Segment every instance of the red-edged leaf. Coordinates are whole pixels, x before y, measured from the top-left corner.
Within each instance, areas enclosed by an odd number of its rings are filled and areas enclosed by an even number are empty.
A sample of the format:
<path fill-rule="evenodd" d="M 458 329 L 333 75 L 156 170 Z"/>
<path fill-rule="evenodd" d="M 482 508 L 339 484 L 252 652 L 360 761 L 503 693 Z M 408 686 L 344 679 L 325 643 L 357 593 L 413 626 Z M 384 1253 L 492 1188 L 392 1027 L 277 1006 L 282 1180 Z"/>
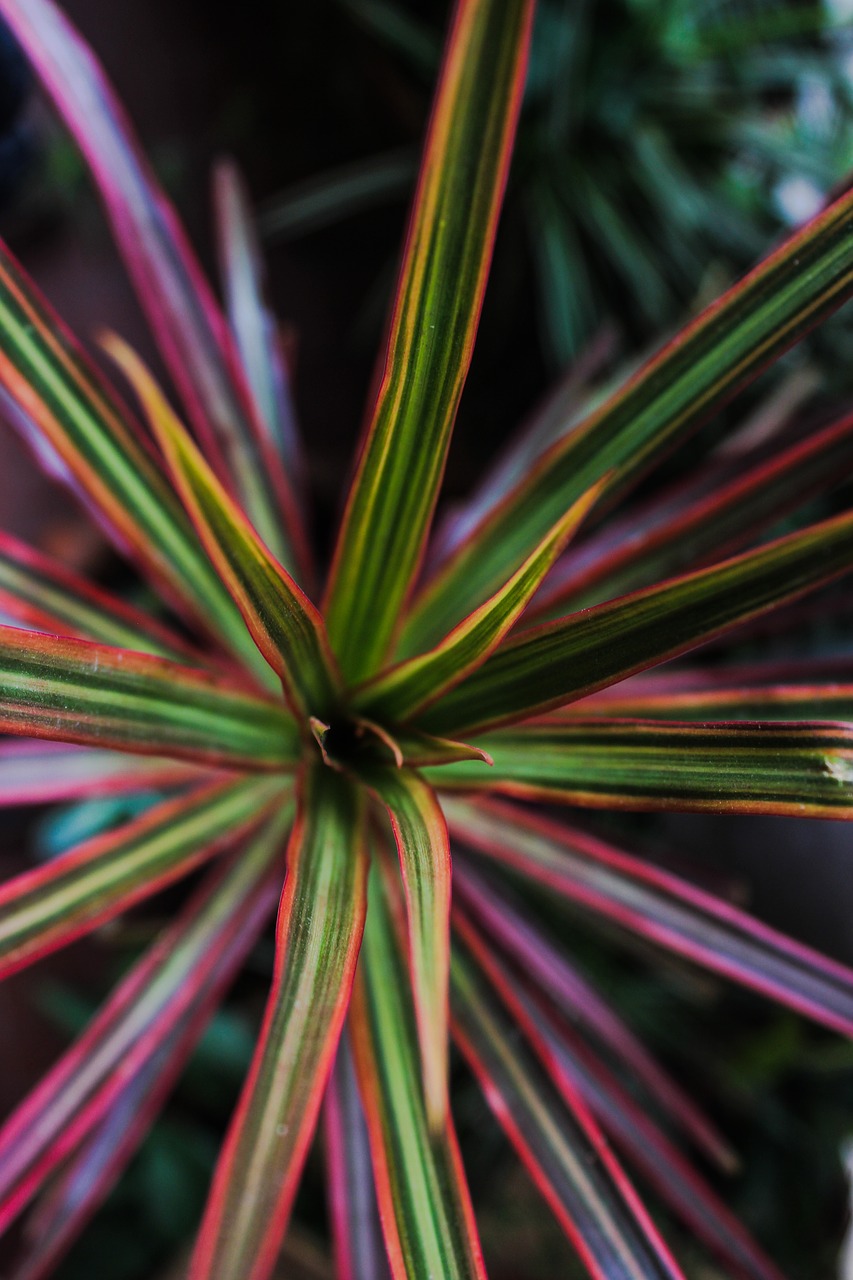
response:
<path fill-rule="evenodd" d="M 523 87 L 533 7 L 531 0 L 460 0 L 449 36 L 411 217 L 376 400 L 337 543 L 327 600 L 329 633 L 348 680 L 365 679 L 378 669 L 400 620 L 400 611 L 420 562 L 442 475 L 456 412 L 472 354 Z M 464 207 L 466 217 L 449 216 Z"/>
<path fill-rule="evenodd" d="M 356 705 L 364 707 L 368 714 L 403 722 L 439 699 L 485 661 L 523 612 L 543 578 L 593 506 L 602 486 L 596 486 L 578 500 L 500 591 L 456 627 L 440 644 L 428 652 L 395 666 L 371 680 L 356 693 Z"/>
<path fill-rule="evenodd" d="M 108 213 L 115 237 L 165 360 L 197 430 L 203 434 L 210 457 L 220 459 L 221 475 L 230 476 L 263 536 L 281 558 L 287 559 L 301 548 L 301 537 L 290 491 L 272 450 L 264 452 L 228 330 L 173 209 L 141 154 L 129 124 L 92 53 L 51 0 L 0 0 L 0 9 L 35 67 L 86 159 Z"/>
<path fill-rule="evenodd" d="M 686 503 L 679 502 L 679 492 L 663 494 L 646 517 L 646 528 L 638 528 L 633 511 L 583 548 L 576 564 L 571 550 L 555 569 L 530 610 L 531 617 L 551 617 L 597 603 L 734 552 L 782 516 L 805 505 L 814 495 L 831 490 L 844 479 L 853 460 L 853 414 L 786 449 L 762 450 L 758 462 L 751 466 L 742 457 L 730 464 L 731 475 L 722 477 L 715 487 Z"/>
<path fill-rule="evenodd" d="M 558 1089 L 538 1059 L 529 1026 L 523 1026 L 525 1036 L 518 1035 L 522 1011 L 503 988 L 496 998 L 497 970 L 470 928 L 460 919 L 454 921 L 454 942 L 451 974 L 454 1037 L 481 1086 L 489 1104 L 591 1276 L 600 1280 L 685 1280 L 579 1095 L 568 1088 Z"/>
<path fill-rule="evenodd" d="M 138 393 L 166 457 L 177 486 L 208 553 L 232 595 L 260 651 L 281 679 L 293 709 L 316 715 L 325 715 L 336 700 L 338 680 L 334 661 L 320 614 L 251 528 L 180 424 L 150 374 L 132 350 L 113 336 L 104 343 Z"/>
<path fill-rule="evenodd" d="M 88 508 L 122 552 L 130 552 L 172 602 L 217 637 L 258 675 L 269 676 L 234 604 L 213 569 L 139 425 L 0 242 L 0 395 L 6 416 L 20 430 L 48 468 L 86 497 Z"/>
<path fill-rule="evenodd" d="M 381 1220 L 393 1280 L 421 1280 L 429 1275 L 447 1280 L 486 1280 L 475 1220 L 450 1114 L 439 1132 L 430 1133 L 419 1076 L 415 1020 L 404 959 L 386 895 L 390 887 L 375 874 L 370 886 L 370 906 L 350 1014 L 350 1025 L 358 1082 L 366 1117 Z"/>
<path fill-rule="evenodd" d="M 758 991 L 843 1034 L 853 1035 L 853 971 L 773 930 L 745 912 L 674 875 L 579 830 L 527 814 L 498 800 L 473 804 L 449 798 L 442 803 L 454 838 L 576 903 L 711 970 Z"/>
<path fill-rule="evenodd" d="M 599 808 L 787 815 L 800 817 L 853 819 L 853 726 L 823 722 L 704 722 L 700 724 L 561 717 L 560 721 L 499 731 L 477 740 L 492 759 L 489 768 L 475 762 L 451 764 L 427 773 L 439 785 L 485 790 Z"/>
<path fill-rule="evenodd" d="M 590 382 L 598 375 L 614 353 L 616 334 L 612 328 L 605 327 L 596 335 L 545 399 L 522 426 L 517 435 L 498 456 L 472 494 L 450 510 L 439 523 L 430 547 L 430 561 L 438 565 L 462 544 L 487 514 L 494 509 L 519 480 L 528 474 L 540 456 L 558 439 L 562 438 L 582 420 L 591 396 Z"/>
<path fill-rule="evenodd" d="M 56 561 L 7 534 L 0 533 L 0 614 L 38 630 L 74 636 L 199 665 L 205 661 L 202 655 L 174 632 L 148 615 L 100 589 Z"/>
<path fill-rule="evenodd" d="M 643 1109 L 580 1040 L 562 1022 L 559 1026 L 531 1001 L 524 1007 L 550 1057 L 548 1068 L 582 1096 L 604 1130 L 666 1204 L 735 1274 L 747 1280 L 783 1280 L 780 1271 L 690 1163 L 649 1118 Z"/>
<path fill-rule="evenodd" d="M 359 1095 L 348 1037 L 343 1035 L 325 1101 L 325 1130 L 329 1200 L 337 1280 L 388 1280 L 389 1270 L 378 1214 L 366 1123 Z"/>
<path fill-rule="evenodd" d="M 209 774 L 206 770 L 178 761 L 47 742 L 17 740 L 0 743 L 0 806 L 35 805 L 143 790 L 167 788 L 199 780 Z"/>
<path fill-rule="evenodd" d="M 426 586 L 413 605 L 402 642 L 403 657 L 432 644 L 489 595 L 528 554 L 558 517 L 591 485 L 609 473 L 608 497 L 632 485 L 660 457 L 794 342 L 847 299 L 853 289 L 853 195 L 847 192 L 802 229 L 689 325 L 564 439 L 557 442 L 489 515 Z"/>
<path fill-rule="evenodd" d="M 0 885 L 0 972 L 7 974 L 68 943 L 180 877 L 233 842 L 265 817 L 271 806 L 281 801 L 282 781 L 262 778 L 208 784 L 159 804 L 116 831 L 94 837 L 50 864 L 24 873 Z"/>
<path fill-rule="evenodd" d="M 363 804 L 349 783 L 335 771 L 318 765 L 302 778 L 298 814 L 288 849 L 288 869 L 279 912 L 274 980 L 255 1056 L 219 1162 L 190 1273 L 192 1280 L 261 1280 L 271 1273 L 284 1233 L 345 1016 L 366 912 L 366 857 Z"/>
<path fill-rule="evenodd" d="M 570 1108 L 579 1095 L 602 1127 L 686 1225 L 745 1280 L 782 1280 L 779 1271 L 686 1160 L 649 1119 L 641 1108 L 576 1034 L 545 1011 L 544 1005 L 530 999 L 519 981 L 490 951 L 483 938 L 464 917 L 459 921 L 463 935 L 490 983 Z"/>
<path fill-rule="evenodd" d="M 59 740 L 146 754 L 160 754 L 218 767 L 285 769 L 296 759 L 296 729 L 283 705 L 246 692 L 223 678 L 151 656 L 65 638 L 40 635 L 0 626 L 0 730 L 18 735 Z"/>
<path fill-rule="evenodd" d="M 253 944 L 279 897 L 282 866 L 282 844 L 293 809 L 283 803 L 274 817 L 239 856 L 213 874 L 170 927 L 128 973 L 87 1029 L 44 1077 L 0 1129 L 0 1230 L 4 1230 L 49 1173 L 95 1131 L 136 1085 L 160 1097 L 185 1058 L 216 1004 Z"/>
<path fill-rule="evenodd" d="M 291 483 L 296 502 L 304 506 L 307 473 L 298 432 L 287 367 L 279 340 L 276 319 L 266 303 L 263 263 L 249 198 L 237 167 L 228 160 L 217 164 L 214 176 L 214 192 L 221 268 L 229 322 L 259 421 L 269 442 L 280 457 Z"/>
<path fill-rule="evenodd" d="M 738 1162 L 728 1143 L 698 1106 L 659 1064 L 622 1019 L 580 973 L 509 896 L 488 883 L 469 866 L 464 865 L 454 871 L 454 903 L 460 901 L 490 939 L 497 943 L 529 981 L 547 994 L 563 1012 L 615 1055 L 632 1078 L 638 1081 L 666 1115 L 714 1161 L 730 1172 Z"/>
<path fill-rule="evenodd" d="M 658 690 L 651 681 L 631 692 L 631 681 L 608 689 L 606 698 L 601 696 L 572 705 L 550 714 L 559 722 L 591 714 L 627 719 L 691 721 L 766 720 L 795 721 L 799 719 L 853 722 L 853 683 L 775 684 L 739 685 L 727 682 L 731 675 L 724 669 L 709 668 L 705 681 L 692 690 L 684 677 L 686 688 L 680 688 L 677 675 L 672 681 L 664 681 Z M 799 673 L 807 677 L 818 673 L 804 665 Z"/>
<path fill-rule="evenodd" d="M 447 1109 L 447 1051 L 448 1033 L 447 988 L 449 971 L 451 868 L 447 827 L 435 793 L 411 769 L 376 770 L 364 775 L 367 783 L 386 807 L 397 847 L 407 907 L 409 964 L 416 1014 L 428 1124 L 436 1131 L 442 1127 Z"/>
<path fill-rule="evenodd" d="M 477 670 L 423 715 L 420 726 L 431 732 L 455 735 L 471 728 L 521 719 L 579 698 L 685 651 L 853 569 L 853 514 L 847 513 L 716 565 L 522 633 L 513 641 L 504 644 Z"/>

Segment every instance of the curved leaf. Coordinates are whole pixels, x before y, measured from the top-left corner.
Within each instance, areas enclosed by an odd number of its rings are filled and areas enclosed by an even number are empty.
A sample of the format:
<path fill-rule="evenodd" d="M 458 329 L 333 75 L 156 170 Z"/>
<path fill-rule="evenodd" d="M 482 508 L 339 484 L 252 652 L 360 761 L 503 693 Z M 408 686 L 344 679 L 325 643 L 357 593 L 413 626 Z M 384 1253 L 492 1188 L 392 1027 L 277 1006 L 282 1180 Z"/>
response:
<path fill-rule="evenodd" d="M 375 770 L 362 776 L 387 809 L 396 843 L 406 900 L 408 922 L 410 979 L 414 996 L 427 1116 L 431 1130 L 440 1130 L 447 1112 L 448 977 L 449 973 L 451 868 L 447 827 L 435 793 L 410 769 Z"/>
<path fill-rule="evenodd" d="M 250 1071 L 219 1161 L 190 1272 L 191 1280 L 261 1280 L 271 1273 L 284 1233 L 347 1008 L 366 910 L 366 856 L 363 803 L 347 781 L 338 772 L 318 765 L 303 777 L 296 824 L 289 843 L 287 876 L 279 910 L 275 972 L 261 1034 Z"/>
<path fill-rule="evenodd" d="M 330 1211 L 334 1249 L 336 1274 L 340 1280 L 387 1280 L 390 1274 L 379 1221 L 366 1123 L 358 1091 L 352 1054 L 346 1035 L 341 1039 L 325 1102 L 325 1130 Z"/>
<path fill-rule="evenodd" d="M 167 1074 L 171 1080 L 272 911 L 279 896 L 283 840 L 293 809 L 284 803 L 263 830 L 230 864 L 215 874 L 121 982 L 86 1030 L 42 1079 L 0 1128 L 0 1230 L 4 1229 L 57 1163 L 88 1138 L 135 1082 L 146 1077 L 146 1095 Z"/>
<path fill-rule="evenodd" d="M 454 869 L 454 907 L 460 902 L 490 941 L 497 944 L 510 957 L 521 974 L 578 1025 L 615 1057 L 633 1082 L 637 1081 L 671 1121 L 725 1171 L 732 1172 L 738 1162 L 728 1143 L 676 1081 L 660 1065 L 623 1020 L 534 921 L 524 914 L 523 907 L 464 864 Z"/>
<path fill-rule="evenodd" d="M 597 555 L 594 538 L 584 549 L 580 563 L 574 566 L 571 554 L 559 564 L 531 607 L 530 616 L 538 621 L 602 601 L 690 569 L 746 544 L 751 536 L 804 504 L 816 494 L 832 490 L 846 477 L 853 459 L 853 414 L 786 449 L 775 448 L 769 458 L 764 450 L 758 464 L 748 467 L 742 457 L 732 463 L 732 476 L 725 476 L 710 490 L 672 512 L 669 504 L 646 530 L 608 528 L 602 539 Z"/>
<path fill-rule="evenodd" d="M 67 635 L 166 657 L 183 663 L 204 664 L 205 657 L 168 628 L 146 614 L 99 589 L 58 562 L 0 531 L 0 613 L 38 630 Z"/>
<path fill-rule="evenodd" d="M 138 561 L 183 604 L 191 606 L 192 615 L 256 672 L 264 669 L 236 608 L 205 555 L 178 500 L 142 442 L 142 436 L 127 411 L 0 242 L 0 383 L 17 408 L 12 420 L 36 427 L 37 443 L 45 439 L 91 502 L 123 550 L 129 548 Z"/>
<path fill-rule="evenodd" d="M 384 657 L 421 558 L 443 471 L 454 419 L 471 358 L 523 86 L 533 5 L 531 0 L 461 0 L 448 41 L 413 208 L 376 403 L 339 534 L 325 610 L 332 642 L 349 681 L 372 675 Z M 450 213 L 465 208 L 464 220 Z"/>

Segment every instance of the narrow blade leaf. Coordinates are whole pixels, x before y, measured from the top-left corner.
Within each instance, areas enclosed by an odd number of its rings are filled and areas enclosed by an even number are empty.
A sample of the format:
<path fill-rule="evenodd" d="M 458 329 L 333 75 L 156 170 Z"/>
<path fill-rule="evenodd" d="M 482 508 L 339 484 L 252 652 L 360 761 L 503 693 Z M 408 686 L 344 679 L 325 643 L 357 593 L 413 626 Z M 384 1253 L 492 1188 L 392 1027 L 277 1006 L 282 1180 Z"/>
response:
<path fill-rule="evenodd" d="M 142 433 L 67 330 L 61 324 L 5 248 L 0 243 L 0 383 L 16 409 L 11 420 L 25 426 L 38 445 L 45 438 L 123 550 L 129 549 L 142 565 L 180 601 L 189 606 L 194 617 L 255 670 L 265 670 L 236 607 L 214 571 L 176 497 L 142 441 Z"/>
<path fill-rule="evenodd" d="M 528 1040 L 519 1036 L 517 1018 L 493 993 L 493 975 L 483 971 L 484 952 L 474 950 L 473 934 L 460 923 L 454 934 L 452 973 L 454 1036 L 498 1120 L 594 1280 L 683 1280 L 682 1274 L 663 1243 L 581 1099 L 574 1091 L 560 1091 L 538 1060 Z"/>
<path fill-rule="evenodd" d="M 478 740 L 493 760 L 489 769 L 474 762 L 451 765 L 435 772 L 441 784 L 478 787 L 520 796 L 537 797 L 584 806 L 646 810 L 773 814 L 799 817 L 853 819 L 853 726 L 828 723 L 753 722 L 691 725 L 641 721 L 567 720 L 562 725 L 499 731 Z"/>
<path fill-rule="evenodd" d="M 15 740 L 0 743 L 0 807 L 36 805 L 137 791 L 169 788 L 202 779 L 207 771 L 186 763 L 153 756 L 142 756 L 48 742 Z"/>
<path fill-rule="evenodd" d="M 291 577 L 272 556 L 230 498 L 174 414 L 150 374 L 132 350 L 115 337 L 108 338 L 105 345 L 137 391 L 167 459 L 178 488 L 209 555 L 229 589 L 260 651 L 281 679 L 293 710 L 320 715 L 326 714 L 336 698 L 336 675 L 321 616 Z"/>
<path fill-rule="evenodd" d="M 474 728 L 520 719 L 574 700 L 685 651 L 853 569 L 853 515 L 848 513 L 724 562 L 523 633 L 497 650 L 475 673 L 424 714 L 419 726 L 431 732 L 455 735 Z"/>
<path fill-rule="evenodd" d="M 298 813 L 288 850 L 288 869 L 279 912 L 275 973 L 261 1035 L 250 1072 L 221 1155 L 190 1272 L 192 1280 L 259 1280 L 270 1275 L 281 1243 L 345 1016 L 366 913 L 366 852 L 363 808 L 358 795 L 340 774 L 320 766 L 304 776 Z"/>
<path fill-rule="evenodd" d="M 382 1224 L 393 1280 L 420 1280 L 428 1275 L 448 1280 L 485 1280 L 481 1251 L 469 1194 L 450 1116 L 439 1134 L 430 1135 L 419 1075 L 414 1010 L 409 998 L 406 966 L 397 943 L 389 909 L 378 876 L 371 883 L 370 907 L 350 1015 L 353 1048 L 360 1091 L 367 1123 Z"/>
<path fill-rule="evenodd" d="M 637 1081 L 671 1121 L 724 1170 L 731 1172 L 738 1163 L 729 1145 L 696 1104 L 654 1058 L 621 1017 L 556 946 L 505 891 L 500 891 L 465 864 L 454 871 L 454 906 L 460 901 L 485 935 L 498 944 L 514 962 L 519 972 L 618 1060 L 633 1081 Z"/>
<path fill-rule="evenodd" d="M 846 477 L 853 461 L 853 416 L 849 416 L 786 449 L 775 448 L 768 459 L 765 449 L 758 463 L 748 467 L 742 457 L 731 462 L 732 475 L 684 506 L 670 491 L 662 496 L 656 520 L 647 512 L 647 531 L 607 529 L 597 553 L 594 541 L 584 549 L 582 564 L 573 567 L 571 553 L 556 569 L 529 611 L 537 621 L 606 600 L 690 569 L 747 545 L 749 538 L 820 493 L 830 491 Z"/>
<path fill-rule="evenodd" d="M 204 785 L 176 799 L 165 801 L 115 832 L 97 836 L 51 864 L 19 875 L 0 886 L 0 972 L 7 974 L 68 943 L 163 887 L 233 842 L 262 819 L 283 793 L 280 781 L 272 779 L 249 779 Z"/>
<path fill-rule="evenodd" d="M 846 193 L 704 312 L 587 419 L 585 424 L 557 443 L 482 522 L 417 599 L 402 644 L 406 656 L 433 643 L 490 594 L 530 552 L 556 520 L 588 488 L 609 473 L 608 491 L 615 493 L 638 479 L 659 456 L 715 411 L 770 362 L 845 301 L 853 290 L 853 193 Z"/>
<path fill-rule="evenodd" d="M 205 440 L 210 456 L 219 459 L 222 478 L 230 476 L 261 534 L 277 555 L 290 564 L 302 541 L 292 499 L 282 472 L 270 484 L 270 463 L 275 461 L 272 451 L 265 455 L 227 328 L 173 209 L 141 154 L 129 124 L 92 53 L 51 0 L 0 0 L 0 10 L 31 60 L 88 163 L 111 222 L 113 232 L 166 363 L 195 426 Z"/>
<path fill-rule="evenodd" d="M 390 1274 L 379 1219 L 366 1123 L 358 1091 L 354 1065 L 348 1039 L 345 1034 L 341 1040 L 325 1103 L 325 1129 L 329 1194 L 336 1273 L 339 1280 L 389 1280 Z"/>
<path fill-rule="evenodd" d="M 411 218 L 377 399 L 337 544 L 326 611 L 332 643 L 350 681 L 372 675 L 384 657 L 421 558 L 442 475 L 454 419 L 471 358 L 524 82 L 533 5 L 531 0 L 461 0 L 448 42 Z M 464 206 L 465 219 L 448 215 Z"/>
<path fill-rule="evenodd" d="M 357 705 L 363 706 L 370 715 L 401 721 L 414 715 L 452 689 L 485 660 L 518 619 L 544 577 L 592 507 L 600 490 L 599 485 L 577 501 L 501 590 L 450 633 L 441 644 L 427 653 L 400 664 L 369 682 L 357 695 Z"/>
<path fill-rule="evenodd" d="M 133 1082 L 157 1067 L 148 1088 L 154 1087 L 168 1066 L 170 1080 L 189 1049 L 273 910 L 279 894 L 284 835 L 293 810 L 284 803 L 263 830 L 236 859 L 210 879 L 154 945 L 127 974 L 97 1016 L 0 1129 L 0 1229 L 4 1229 L 58 1162 L 88 1138 Z"/>
<path fill-rule="evenodd" d="M 439 1131 L 447 1113 L 448 980 L 449 976 L 451 865 L 447 827 L 435 793 L 410 769 L 373 770 L 364 778 L 387 809 L 397 847 L 407 906 L 410 974 L 415 1006 L 428 1122 L 432 1130 Z"/>
<path fill-rule="evenodd" d="M 6 534 L 0 533 L 0 613 L 34 629 L 81 638 L 166 657 L 176 661 L 198 665 L 205 661 L 202 655 L 169 629 L 139 610 L 97 588 L 85 579 L 49 557 Z"/>
<path fill-rule="evenodd" d="M 215 172 L 215 201 L 218 218 L 219 246 L 227 310 L 233 337 L 256 409 L 258 419 L 290 478 L 296 500 L 305 488 L 306 471 L 298 431 L 287 368 L 278 338 L 276 321 L 265 300 L 262 260 L 248 195 L 236 166 L 227 161 L 219 164 Z"/>
<path fill-rule="evenodd" d="M 741 984 L 754 989 L 843 1034 L 853 1036 L 853 971 L 769 928 L 745 912 L 646 861 L 576 829 L 529 815 L 500 801 L 473 804 L 449 798 L 443 804 L 454 838 L 573 902 Z"/>
<path fill-rule="evenodd" d="M 292 765 L 296 752 L 296 728 L 283 706 L 245 692 L 222 678 L 150 656 L 59 637 L 40 635 L 0 626 L 0 730 L 9 733 L 150 754 L 161 754 L 219 767 L 278 769 Z"/>

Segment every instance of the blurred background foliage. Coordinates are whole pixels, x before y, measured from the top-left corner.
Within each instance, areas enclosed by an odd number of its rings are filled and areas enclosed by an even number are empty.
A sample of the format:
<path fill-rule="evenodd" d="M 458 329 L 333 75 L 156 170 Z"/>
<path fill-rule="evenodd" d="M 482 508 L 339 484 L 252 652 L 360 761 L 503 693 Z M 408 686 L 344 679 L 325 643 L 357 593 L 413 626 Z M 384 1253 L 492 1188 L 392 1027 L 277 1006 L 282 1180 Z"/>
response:
<path fill-rule="evenodd" d="M 843 4 L 765 0 L 540 0 L 521 130 L 483 323 L 454 453 L 456 492 L 463 491 L 552 375 L 596 350 L 602 376 L 615 357 L 634 358 L 750 265 L 784 231 L 813 213 L 853 167 L 853 10 Z M 153 159 L 196 231 L 204 225 L 197 177 L 213 153 L 229 149 L 247 169 L 269 251 L 273 299 L 291 334 L 297 394 L 311 449 L 320 521 L 335 517 L 323 504 L 347 464 L 389 292 L 449 5 L 443 0 L 317 0 L 309 6 L 270 0 L 187 5 L 218 84 L 206 130 L 158 144 Z M 689 1082 L 737 1146 L 743 1168 L 719 1188 L 793 1280 L 828 1280 L 836 1275 L 848 1197 L 840 1152 L 853 1130 L 853 1046 L 673 962 L 611 942 L 574 921 L 557 935 L 677 1075 Z M 260 949 L 205 1037 L 174 1097 L 98 1221 L 61 1269 L 64 1280 L 175 1280 L 181 1273 L 180 1243 L 201 1210 L 215 1152 L 249 1059 L 269 968 L 269 947 Z M 456 1067 L 459 1123 L 493 1280 L 582 1275 L 565 1243 L 500 1137 L 470 1079 Z M 58 209 L 77 227 L 92 199 L 70 145 L 49 130 L 40 169 L 33 177 L 31 120 L 20 115 L 25 83 L 6 79 L 0 106 L 0 214 L 19 236 L 28 216 Z M 83 1004 L 53 978 L 43 980 L 43 1009 L 66 1035 L 77 1029 L 158 923 L 147 913 L 134 913 L 121 929 L 82 946 L 92 959 L 91 1001 Z M 282 1275 L 311 1280 L 333 1275 L 326 1247 L 321 1165 L 316 1157 L 308 1173 Z M 799 369 L 841 399 L 850 389 L 851 321 L 841 315 L 812 347 L 781 368 L 783 399 Z M 107 805 L 42 825 L 34 843 L 42 856 L 54 856 L 71 839 L 116 819 Z M 719 1280 L 697 1249 L 687 1263 L 692 1280 Z M 663 1220 L 676 1244 L 679 1228 Z"/>

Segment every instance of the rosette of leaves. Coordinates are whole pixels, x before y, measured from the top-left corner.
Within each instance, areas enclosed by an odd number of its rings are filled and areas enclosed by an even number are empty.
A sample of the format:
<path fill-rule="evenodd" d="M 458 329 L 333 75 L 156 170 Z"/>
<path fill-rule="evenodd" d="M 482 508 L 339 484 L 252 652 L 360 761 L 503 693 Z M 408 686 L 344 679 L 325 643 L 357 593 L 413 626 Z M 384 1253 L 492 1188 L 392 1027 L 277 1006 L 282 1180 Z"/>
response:
<path fill-rule="evenodd" d="M 0 1129 L 0 1225 L 7 1226 L 37 1197 L 17 1278 L 48 1275 L 138 1144 L 220 998 L 277 906 L 275 970 L 252 1064 L 217 1167 L 189 1275 L 258 1280 L 272 1273 L 321 1111 L 337 1268 L 344 1277 L 483 1276 L 484 1266 L 448 1099 L 447 1046 L 453 1037 L 505 1131 L 591 1275 L 614 1280 L 682 1275 L 619 1162 L 624 1157 L 733 1275 L 769 1278 L 780 1274 L 682 1152 L 682 1140 L 725 1167 L 733 1155 L 712 1124 L 586 980 L 519 884 L 771 997 L 843 1035 L 853 1033 L 853 973 L 765 926 L 731 903 L 588 831 L 578 809 L 667 810 L 850 818 L 853 813 L 853 684 L 844 664 L 661 665 L 799 598 L 853 569 L 853 512 L 767 540 L 764 532 L 845 475 L 853 452 L 853 418 L 715 458 L 675 490 L 602 519 L 652 464 L 853 292 L 853 196 L 836 201 L 569 430 L 560 397 L 496 466 L 467 506 L 430 536 L 455 413 L 468 371 L 523 85 L 533 5 L 527 0 L 461 0 L 450 29 L 377 384 L 329 570 L 320 575 L 306 535 L 305 488 L 285 369 L 263 295 L 247 206 L 233 169 L 221 168 L 216 185 L 227 305 L 221 311 L 98 66 L 51 0 L 0 0 L 0 8 L 85 154 L 186 417 L 186 425 L 137 356 L 115 335 L 103 343 L 140 401 L 148 432 L 4 248 L 0 262 L 0 380 L 4 408 L 159 592 L 168 611 L 149 617 L 9 537 L 0 544 L 1 609 L 19 625 L 0 628 L 0 798 L 14 805 L 158 791 L 155 805 L 0 887 L 0 966 L 10 973 L 90 931 L 194 870 L 200 884 L 81 1035 Z"/>

